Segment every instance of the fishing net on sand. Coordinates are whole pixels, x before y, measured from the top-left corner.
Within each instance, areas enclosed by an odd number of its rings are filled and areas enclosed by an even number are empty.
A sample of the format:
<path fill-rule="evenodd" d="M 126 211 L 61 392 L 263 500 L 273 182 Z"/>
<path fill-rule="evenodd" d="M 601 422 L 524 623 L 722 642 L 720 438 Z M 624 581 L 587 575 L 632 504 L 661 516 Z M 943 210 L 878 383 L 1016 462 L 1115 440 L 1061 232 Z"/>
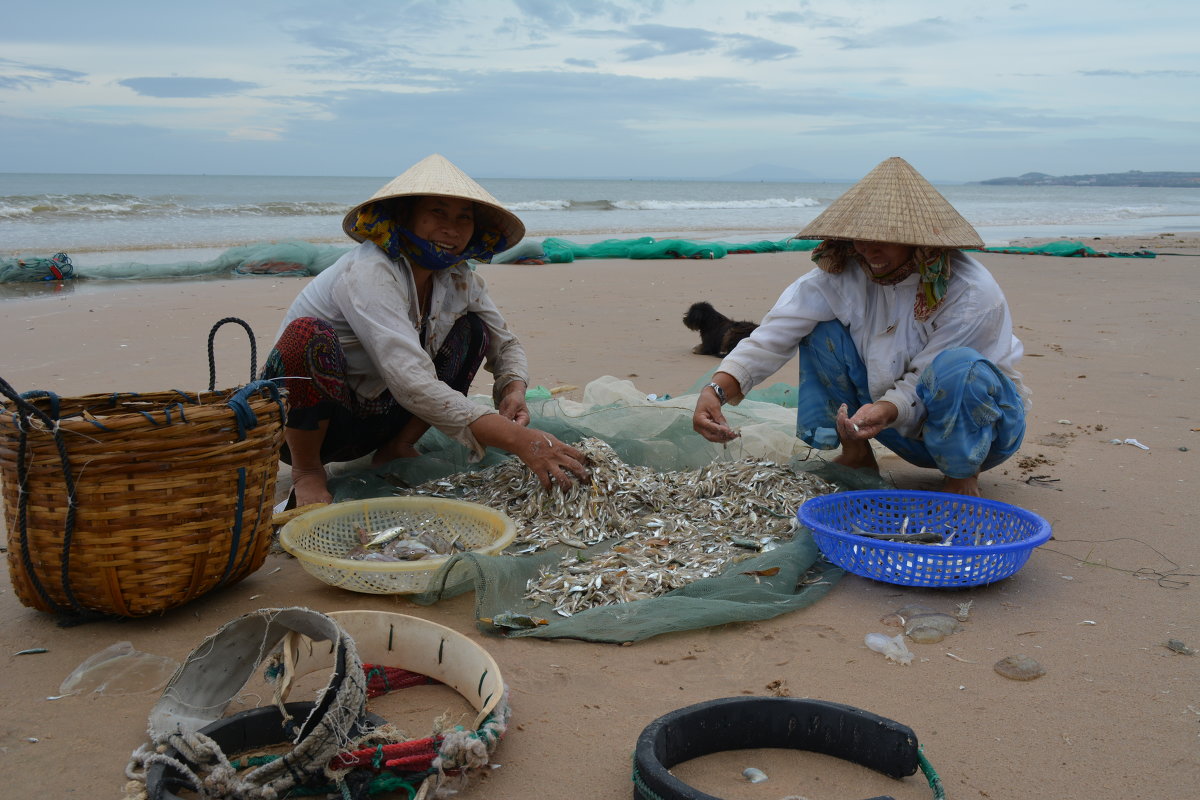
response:
<path fill-rule="evenodd" d="M 68 254 L 60 252 L 48 258 L 35 256 L 0 258 L 0 283 L 18 283 L 67 280 L 75 278 L 75 269 Z"/>
<path fill-rule="evenodd" d="M 796 251 L 813 249 L 819 242 L 812 240 L 788 239 L 776 241 L 770 240 L 737 243 L 721 241 L 697 241 L 674 238 L 660 239 L 645 237 L 630 239 L 611 239 L 589 244 L 582 244 L 563 239 L 551 237 L 540 241 L 528 240 L 493 258 L 494 263 L 532 262 L 543 263 L 569 263 L 579 259 L 603 259 L 624 258 L 641 260 L 677 258 L 694 259 L 719 259 L 732 254 Z"/>
<path fill-rule="evenodd" d="M 242 245 L 225 250 L 216 257 L 206 261 L 189 260 L 153 264 L 131 261 L 82 266 L 72 264 L 66 252 L 51 257 L 29 256 L 0 259 L 0 284 L 78 279 L 113 280 L 239 276 L 314 276 L 325 270 L 350 248 L 296 240 Z M 527 238 L 512 248 L 493 257 L 492 263 L 568 263 L 581 259 L 719 259 L 729 255 L 813 250 L 819 241 L 794 239 L 735 242 L 653 238 L 613 239 L 587 244 L 551 237 L 542 240 Z M 1143 250 L 1127 253 L 1097 251 L 1079 241 L 1062 241 L 1027 247 L 984 247 L 981 252 L 1071 257 L 1126 257 L 1155 258 L 1155 253 Z"/>
<path fill-rule="evenodd" d="M 826 463 L 795 437 L 795 410 L 760 398 L 789 399 L 795 388 L 780 384 L 752 393 L 741 404 L 724 409 L 730 424 L 743 435 L 726 447 L 708 442 L 693 432 L 690 417 L 705 376 L 687 393 L 678 397 L 645 395 L 630 382 L 606 376 L 587 385 L 581 402 L 531 391 L 531 425 L 582 447 L 592 460 L 592 484 L 547 493 L 520 461 L 493 453 L 477 464 L 467 464 L 464 448 L 432 430 L 419 444 L 423 458 L 397 461 L 382 468 L 349 471 L 330 482 L 337 500 L 417 493 L 471 500 L 505 511 L 518 525 L 518 537 L 503 555 L 486 556 L 468 552 L 451 557 L 433 580 L 429 591 L 411 598 L 424 605 L 473 590 L 482 631 L 507 635 L 623 642 L 732 622 L 766 619 L 817 603 L 844 573 L 823 558 L 807 530 L 795 524 L 795 511 L 806 498 L 844 488 L 877 488 L 881 481 Z"/>

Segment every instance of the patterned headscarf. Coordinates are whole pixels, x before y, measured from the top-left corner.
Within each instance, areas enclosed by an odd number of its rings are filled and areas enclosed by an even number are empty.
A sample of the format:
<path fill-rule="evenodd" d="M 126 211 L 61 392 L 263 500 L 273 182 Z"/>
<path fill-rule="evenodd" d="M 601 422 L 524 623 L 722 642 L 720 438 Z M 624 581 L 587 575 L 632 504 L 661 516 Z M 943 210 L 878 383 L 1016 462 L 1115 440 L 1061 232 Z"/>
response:
<path fill-rule="evenodd" d="M 404 227 L 390 214 L 384 213 L 380 203 L 373 203 L 359 209 L 353 229 L 364 240 L 374 242 L 393 260 L 402 257 L 427 269 L 437 271 L 457 266 L 469 260 L 488 262 L 497 253 L 507 248 L 506 238 L 494 228 L 481 229 L 477 218 L 476 229 L 471 239 L 461 253 L 455 253 L 441 248 Z"/>
<path fill-rule="evenodd" d="M 911 259 L 884 275 L 876 276 L 857 254 L 852 241 L 827 239 L 814 249 L 811 259 L 821 270 L 834 274 L 841 273 L 852 257 L 860 265 L 872 281 L 881 285 L 895 285 L 908 277 L 915 271 L 921 275 L 914 303 L 914 316 L 919 321 L 926 321 L 944 300 L 951 273 L 950 260 L 951 248 L 915 246 Z"/>

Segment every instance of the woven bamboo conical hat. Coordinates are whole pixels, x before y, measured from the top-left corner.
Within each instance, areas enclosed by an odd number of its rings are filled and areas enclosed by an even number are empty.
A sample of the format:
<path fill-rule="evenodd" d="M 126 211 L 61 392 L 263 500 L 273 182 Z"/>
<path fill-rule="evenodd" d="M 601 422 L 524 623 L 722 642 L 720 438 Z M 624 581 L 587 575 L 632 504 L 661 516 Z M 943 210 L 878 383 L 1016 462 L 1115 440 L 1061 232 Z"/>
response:
<path fill-rule="evenodd" d="M 827 239 L 860 240 L 923 246 L 959 248 L 979 248 L 984 243 L 976 231 L 927 180 L 902 158 L 891 157 L 881 163 L 837 199 L 796 236 L 801 239 Z"/>
<path fill-rule="evenodd" d="M 477 229 L 483 226 L 499 230 L 506 239 L 506 248 L 514 246 L 525 234 L 525 226 L 517 216 L 505 208 L 500 202 L 469 176 L 440 154 L 433 154 L 420 161 L 381 188 L 368 200 L 356 206 L 347 213 L 343 221 L 343 230 L 356 241 L 364 241 L 354 230 L 359 211 L 372 203 L 404 197 L 421 196 L 440 196 L 460 198 L 473 201 L 477 208 Z"/>

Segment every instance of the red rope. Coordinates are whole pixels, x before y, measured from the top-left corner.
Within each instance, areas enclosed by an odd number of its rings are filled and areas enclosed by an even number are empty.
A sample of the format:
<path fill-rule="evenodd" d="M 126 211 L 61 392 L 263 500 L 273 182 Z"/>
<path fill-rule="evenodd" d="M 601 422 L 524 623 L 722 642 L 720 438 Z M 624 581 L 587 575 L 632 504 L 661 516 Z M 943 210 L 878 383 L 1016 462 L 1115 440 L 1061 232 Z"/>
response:
<path fill-rule="evenodd" d="M 367 680 L 367 690 L 368 698 L 375 698 L 392 691 L 418 685 L 437 683 L 439 682 L 419 673 L 399 668 L 368 664 L 362 664 Z"/>
<path fill-rule="evenodd" d="M 419 771 L 429 768 L 437 754 L 437 749 L 442 737 L 435 736 L 421 739 L 366 748 L 356 751 L 338 754 L 331 762 L 331 767 L 338 770 L 364 767 L 374 769 L 385 767 L 391 769 L 401 768 L 406 771 Z"/>
<path fill-rule="evenodd" d="M 430 769 L 437 753 L 442 737 L 434 736 L 426 738 L 370 747 L 350 752 L 339 753 L 329 762 L 334 770 L 362 768 L 377 770 L 386 769 L 404 772 L 420 772 Z M 364 663 L 363 668 L 366 676 L 368 698 L 375 698 L 392 691 L 409 687 L 440 682 L 425 675 L 404 669 Z"/>

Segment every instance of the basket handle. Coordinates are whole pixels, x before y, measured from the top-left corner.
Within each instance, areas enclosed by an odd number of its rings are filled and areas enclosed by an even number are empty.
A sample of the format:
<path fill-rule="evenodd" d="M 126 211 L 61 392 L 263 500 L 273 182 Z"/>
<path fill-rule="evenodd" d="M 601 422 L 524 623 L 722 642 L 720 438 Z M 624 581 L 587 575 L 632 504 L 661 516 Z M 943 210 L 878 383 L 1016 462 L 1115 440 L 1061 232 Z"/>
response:
<path fill-rule="evenodd" d="M 215 391 L 216 383 L 216 373 L 214 353 L 214 342 L 217 331 L 224 324 L 232 322 L 241 325 L 245 330 L 249 338 L 250 346 L 250 375 L 249 382 L 254 383 L 257 371 L 257 345 L 252 329 L 244 320 L 234 317 L 227 317 L 216 322 L 210 331 L 208 339 L 209 391 Z"/>
<path fill-rule="evenodd" d="M 17 519 L 19 548 L 18 556 L 26 573 L 38 595 L 47 606 L 66 619 L 73 612 L 78 620 L 86 620 L 90 614 L 77 600 L 70 584 L 69 569 L 70 553 L 74 530 L 77 501 L 74 477 L 70 468 L 70 458 L 58 423 L 59 409 L 58 396 L 51 392 L 32 391 L 20 394 L 4 379 L 0 377 L 0 393 L 14 404 L 10 419 L 19 432 L 16 460 L 18 495 Z M 28 434 L 31 417 L 40 420 L 52 434 L 63 470 L 64 487 L 67 495 L 67 511 L 64 518 L 64 529 L 60 564 L 62 589 L 70 606 L 70 610 L 57 603 L 50 595 L 38 577 L 31 558 L 28 537 L 28 507 L 29 497 L 26 487 L 28 463 L 27 458 Z M 43 411 L 29 400 L 38 397 L 49 397 L 54 417 Z"/>
<path fill-rule="evenodd" d="M 257 395 L 261 396 L 265 393 L 279 407 L 281 419 L 286 416 L 280 389 L 272 380 L 255 380 L 239 389 L 227 399 L 226 404 L 233 412 L 238 427 L 239 441 L 245 439 L 247 430 L 254 428 L 258 423 L 258 419 L 250 405 L 249 401 L 252 396 Z"/>

